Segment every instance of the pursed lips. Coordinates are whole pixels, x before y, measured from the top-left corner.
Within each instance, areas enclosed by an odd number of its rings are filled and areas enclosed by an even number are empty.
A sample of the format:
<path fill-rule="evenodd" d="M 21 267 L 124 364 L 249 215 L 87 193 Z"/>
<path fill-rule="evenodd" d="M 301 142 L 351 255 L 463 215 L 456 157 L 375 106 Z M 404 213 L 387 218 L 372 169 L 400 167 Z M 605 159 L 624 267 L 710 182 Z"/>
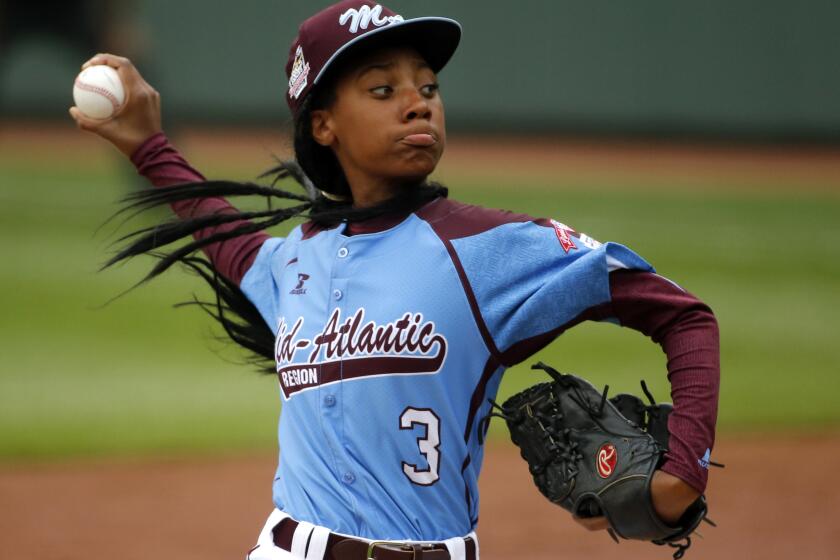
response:
<path fill-rule="evenodd" d="M 418 133 L 414 133 L 404 136 L 400 141 L 411 146 L 420 147 L 429 147 L 434 145 L 438 142 L 436 136 L 430 132 L 422 132 Z"/>

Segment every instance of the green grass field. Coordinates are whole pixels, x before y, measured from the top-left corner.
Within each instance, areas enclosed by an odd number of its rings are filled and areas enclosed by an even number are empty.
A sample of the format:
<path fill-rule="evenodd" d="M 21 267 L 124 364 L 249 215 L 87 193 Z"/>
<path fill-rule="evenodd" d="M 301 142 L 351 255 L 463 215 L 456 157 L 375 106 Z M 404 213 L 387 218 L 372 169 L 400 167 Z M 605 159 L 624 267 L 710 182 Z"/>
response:
<path fill-rule="evenodd" d="M 235 363 L 238 354 L 216 340 L 209 321 L 195 309 L 170 309 L 200 287 L 198 280 L 176 271 L 103 307 L 104 303 L 130 286 L 149 265 L 148 260 L 101 273 L 96 271 L 108 253 L 112 228 L 96 229 L 116 208 L 114 201 L 131 187 L 130 171 L 117 165 L 92 170 L 71 161 L 41 164 L 0 154 L 0 291 L 3 303 L 0 323 L 0 459 L 11 460 L 114 454 L 222 452 L 274 448 L 279 400 L 276 381 Z M 834 429 L 840 426 L 840 352 L 836 349 L 840 325 L 840 196 L 791 186 L 767 194 L 735 184 L 708 194 L 697 188 L 677 191 L 632 188 L 619 184 L 591 184 L 566 177 L 556 184 L 478 185 L 467 181 L 451 182 L 452 198 L 559 219 L 601 240 L 621 241 L 647 258 L 661 272 L 711 304 L 721 324 L 723 374 L 719 431 L 760 431 L 778 427 Z M 609 382 L 616 391 L 638 391 L 638 378 L 645 377 L 658 397 L 667 397 L 664 356 L 656 345 L 635 332 L 610 325 L 588 324 L 573 329 L 542 352 L 537 358 L 600 383 Z M 501 397 L 542 378 L 523 365 L 507 372 Z M 248 178 L 253 172 L 227 169 L 225 173 Z"/>

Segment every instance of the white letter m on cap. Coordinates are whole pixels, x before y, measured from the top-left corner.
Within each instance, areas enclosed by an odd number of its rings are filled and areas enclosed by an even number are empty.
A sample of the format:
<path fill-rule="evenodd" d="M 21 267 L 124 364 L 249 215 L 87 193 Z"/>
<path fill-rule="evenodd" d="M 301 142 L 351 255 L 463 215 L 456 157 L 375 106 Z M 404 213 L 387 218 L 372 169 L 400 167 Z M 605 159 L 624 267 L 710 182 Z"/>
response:
<path fill-rule="evenodd" d="M 341 15 L 339 21 L 339 25 L 345 25 L 350 22 L 349 31 L 354 34 L 361 30 L 366 30 L 372 22 L 374 26 L 379 27 L 398 21 L 403 21 L 403 17 L 398 15 L 382 17 L 382 6 L 378 4 L 372 8 L 368 5 L 364 5 L 358 9 L 350 9 Z"/>

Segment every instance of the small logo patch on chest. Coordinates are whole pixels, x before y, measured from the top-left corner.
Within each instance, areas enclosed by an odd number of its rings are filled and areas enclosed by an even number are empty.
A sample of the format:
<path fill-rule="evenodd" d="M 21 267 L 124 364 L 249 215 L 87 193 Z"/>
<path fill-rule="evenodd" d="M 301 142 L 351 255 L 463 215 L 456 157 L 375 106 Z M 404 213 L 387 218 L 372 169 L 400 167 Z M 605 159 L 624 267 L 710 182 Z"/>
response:
<path fill-rule="evenodd" d="M 298 282 L 294 289 L 289 292 L 292 295 L 302 295 L 306 293 L 306 289 L 304 286 L 305 282 L 311 277 L 308 274 L 298 273 Z"/>

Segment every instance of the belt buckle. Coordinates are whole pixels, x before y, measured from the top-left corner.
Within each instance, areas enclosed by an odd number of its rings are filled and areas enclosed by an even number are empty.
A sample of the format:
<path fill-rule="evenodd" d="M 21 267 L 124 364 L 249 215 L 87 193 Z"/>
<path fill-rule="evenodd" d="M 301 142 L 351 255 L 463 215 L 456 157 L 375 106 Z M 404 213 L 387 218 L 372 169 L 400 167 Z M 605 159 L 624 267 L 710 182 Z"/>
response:
<path fill-rule="evenodd" d="M 381 545 L 387 545 L 404 549 L 409 549 L 412 553 L 412 560 L 415 560 L 416 556 L 416 551 L 412 545 L 406 542 L 384 541 L 373 541 L 369 543 L 366 556 L 366 560 L 376 560 L 373 555 L 376 548 Z M 409 550 L 405 550 L 407 553 Z"/>

